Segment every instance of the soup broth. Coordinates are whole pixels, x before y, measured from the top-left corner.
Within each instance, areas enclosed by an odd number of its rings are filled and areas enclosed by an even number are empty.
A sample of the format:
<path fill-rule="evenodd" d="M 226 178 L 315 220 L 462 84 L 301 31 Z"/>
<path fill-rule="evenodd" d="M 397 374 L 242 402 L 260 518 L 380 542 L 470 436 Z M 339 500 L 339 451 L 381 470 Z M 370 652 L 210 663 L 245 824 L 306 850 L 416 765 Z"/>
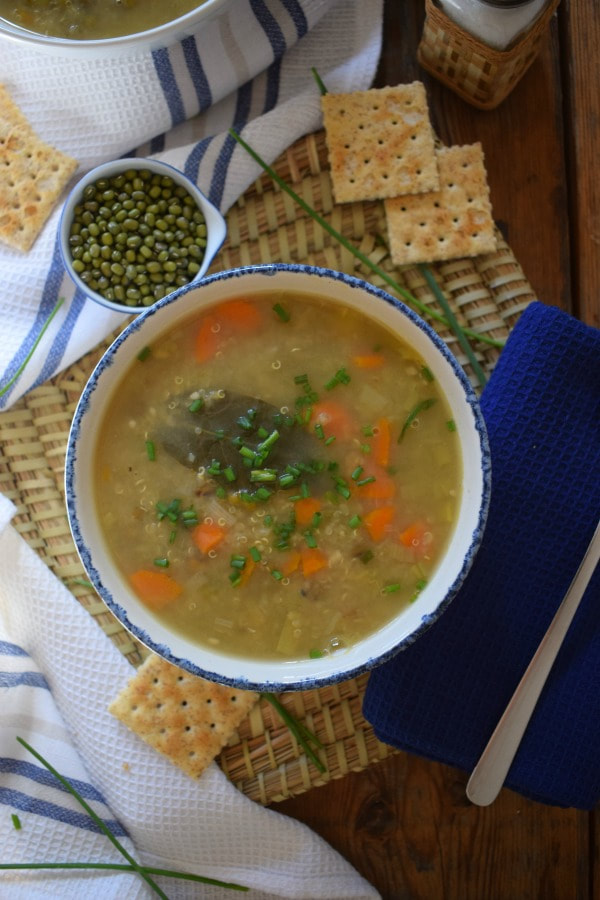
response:
<path fill-rule="evenodd" d="M 112 38 L 148 30 L 184 15 L 202 4 L 202 0 L 0 0 L 0 17 L 29 31 L 61 38 L 84 40 Z"/>
<path fill-rule="evenodd" d="M 166 625 L 196 642 L 225 653 L 263 659 L 295 660 L 326 655 L 353 644 L 386 623 L 425 588 L 452 533 L 460 498 L 462 473 L 459 443 L 448 405 L 431 371 L 407 344 L 361 313 L 316 297 L 274 293 L 227 301 L 178 326 L 140 353 L 113 397 L 100 429 L 95 461 L 95 490 L 101 525 L 113 558 L 137 595 Z"/>

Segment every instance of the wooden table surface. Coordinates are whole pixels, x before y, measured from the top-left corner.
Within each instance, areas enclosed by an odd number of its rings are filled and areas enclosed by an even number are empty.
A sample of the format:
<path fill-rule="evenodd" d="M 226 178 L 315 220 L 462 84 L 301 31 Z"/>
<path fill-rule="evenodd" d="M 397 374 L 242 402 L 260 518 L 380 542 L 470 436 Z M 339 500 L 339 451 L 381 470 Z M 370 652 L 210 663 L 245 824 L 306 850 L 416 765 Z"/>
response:
<path fill-rule="evenodd" d="M 600 10 L 597 0 L 562 0 L 538 58 L 508 98 L 495 110 L 482 113 L 423 72 L 415 59 L 424 17 L 424 0 L 385 0 L 383 50 L 376 86 L 423 80 L 427 86 L 434 128 L 444 143 L 483 142 L 495 216 L 540 300 L 564 309 L 600 328 Z M 388 900 L 598 900 L 600 896 L 600 814 L 543 806 L 504 788 L 494 805 L 481 809 L 470 804 L 465 795 L 467 773 L 403 753 L 367 769 L 277 805 L 277 809 L 306 822 L 342 853 Z"/>

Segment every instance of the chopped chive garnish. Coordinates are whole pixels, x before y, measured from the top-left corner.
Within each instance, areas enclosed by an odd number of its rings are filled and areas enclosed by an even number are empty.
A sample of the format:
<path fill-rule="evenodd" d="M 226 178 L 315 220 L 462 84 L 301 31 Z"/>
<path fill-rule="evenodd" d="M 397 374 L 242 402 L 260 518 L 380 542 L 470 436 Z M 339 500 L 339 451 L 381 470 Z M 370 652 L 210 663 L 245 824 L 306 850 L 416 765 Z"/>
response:
<path fill-rule="evenodd" d="M 357 486 L 362 486 L 373 482 L 377 479 L 372 475 L 356 481 Z"/>
<path fill-rule="evenodd" d="M 309 497 L 310 497 L 310 490 L 307 483 L 303 481 L 300 487 L 300 491 L 301 497 L 305 499 Z"/>
<path fill-rule="evenodd" d="M 369 550 L 365 550 L 359 557 L 361 561 L 365 564 L 369 562 L 373 559 L 374 555 L 373 551 Z"/>
<path fill-rule="evenodd" d="M 193 413 L 200 411 L 204 405 L 204 401 L 203 397 L 199 396 L 193 400 L 191 404 L 188 406 L 188 410 Z"/>
<path fill-rule="evenodd" d="M 363 426 L 361 429 L 362 433 L 367 437 L 371 437 L 374 436 L 374 430 L 373 426 L 367 425 L 368 426 Z"/>
<path fill-rule="evenodd" d="M 206 470 L 209 474 L 213 475 L 217 475 L 221 473 L 221 464 L 219 460 L 213 459 L 211 463 Z"/>
<path fill-rule="evenodd" d="M 427 580 L 425 579 L 421 579 L 416 583 L 415 587 L 417 591 L 421 591 L 425 588 L 427 584 Z"/>
<path fill-rule="evenodd" d="M 421 412 L 426 410 L 433 406 L 436 401 L 436 398 L 428 398 L 416 404 L 409 414 L 403 426 L 399 437 L 398 442 L 402 440 L 406 431 Z"/>
<path fill-rule="evenodd" d="M 252 430 L 253 426 L 248 416 L 241 415 L 237 420 L 237 424 L 241 427 L 246 430 Z"/>
<path fill-rule="evenodd" d="M 284 577 L 282 572 L 280 570 L 274 569 L 271 572 L 272 577 L 276 579 L 276 580 L 280 580 Z"/>
<path fill-rule="evenodd" d="M 277 472 L 273 469 L 268 469 L 253 469 L 250 473 L 250 480 L 254 482 L 273 482 L 277 480 Z"/>
<path fill-rule="evenodd" d="M 168 568 L 169 566 L 169 560 L 166 558 L 157 558 L 153 561 L 156 566 L 164 568 Z"/>
<path fill-rule="evenodd" d="M 224 487 L 220 486 L 218 486 L 216 490 L 216 495 L 219 499 L 223 499 L 227 497 L 227 493 Z"/>
<path fill-rule="evenodd" d="M 311 67 L 311 72 L 315 80 L 321 95 L 325 95 L 327 93 L 327 89 L 325 85 L 317 71 L 315 67 Z"/>
<path fill-rule="evenodd" d="M 147 440 L 145 443 L 147 458 L 151 461 L 155 461 L 156 455 L 155 445 L 153 441 Z"/>
<path fill-rule="evenodd" d="M 340 495 L 346 499 L 349 499 L 351 495 L 351 492 L 348 487 L 340 484 L 337 484 L 335 489 Z"/>
<path fill-rule="evenodd" d="M 279 482 L 282 487 L 285 487 L 294 484 L 296 480 L 296 476 L 290 473 L 285 473 L 279 476 Z"/>
<path fill-rule="evenodd" d="M 282 321 L 287 322 L 290 320 L 290 314 L 280 303 L 276 303 L 272 308 L 273 310 L 278 316 Z"/>
<path fill-rule="evenodd" d="M 313 514 L 313 516 L 311 522 L 311 527 L 316 529 L 319 525 L 321 521 L 322 517 L 322 513 L 318 511 Z"/>
<path fill-rule="evenodd" d="M 457 429 L 455 421 L 451 419 L 446 422 L 446 426 L 449 432 L 456 432 Z"/>
<path fill-rule="evenodd" d="M 253 546 L 249 549 L 249 553 L 254 562 L 259 562 L 262 558 L 260 550 L 257 547 Z"/>
<path fill-rule="evenodd" d="M 336 437 L 332 435 L 325 440 L 325 445 L 328 446 L 335 441 Z"/>
<path fill-rule="evenodd" d="M 176 531 L 174 530 L 172 530 L 169 537 L 169 544 L 173 544 L 176 538 Z"/>
<path fill-rule="evenodd" d="M 260 444 L 258 448 L 260 452 L 269 451 L 279 438 L 281 433 L 275 428 L 272 432 L 270 432 Z"/>
<path fill-rule="evenodd" d="M 421 367 L 421 374 L 424 379 L 429 382 L 433 382 L 435 380 L 432 371 L 426 366 Z"/>
<path fill-rule="evenodd" d="M 401 584 L 399 583 L 392 583 L 394 584 L 389 584 L 384 586 L 381 590 L 385 593 L 392 593 L 397 591 L 401 589 Z"/>
<path fill-rule="evenodd" d="M 223 471 L 223 473 L 227 481 L 232 482 L 236 479 L 236 474 L 231 466 L 227 466 Z"/>
<path fill-rule="evenodd" d="M 349 521 L 348 523 L 349 527 L 355 529 L 359 527 L 362 521 L 361 517 L 358 515 L 354 515 Z"/>
<path fill-rule="evenodd" d="M 304 373 L 304 374 L 294 376 L 294 383 L 297 384 L 307 384 L 308 382 L 308 375 Z"/>
<path fill-rule="evenodd" d="M 264 522 L 267 527 L 271 526 L 273 522 L 273 517 L 270 515 L 266 515 L 264 518 Z"/>
<path fill-rule="evenodd" d="M 151 350 L 150 346 L 145 346 L 137 355 L 137 359 L 140 361 L 145 361 L 149 356 L 151 352 Z"/>
<path fill-rule="evenodd" d="M 264 426 L 260 426 L 257 430 L 257 433 L 258 437 L 262 439 L 266 438 L 269 434 L 267 430 Z"/>
<path fill-rule="evenodd" d="M 314 430 L 316 434 L 319 439 L 323 440 L 325 437 L 324 431 L 322 426 L 321 423 L 316 423 L 314 427 Z"/>
<path fill-rule="evenodd" d="M 310 530 L 304 531 L 304 538 L 308 547 L 312 549 L 317 548 L 317 542 L 313 534 Z"/>
<path fill-rule="evenodd" d="M 14 813 L 11 816 L 12 821 L 14 829 L 17 830 L 21 830 L 22 825 L 18 815 Z"/>
<path fill-rule="evenodd" d="M 317 649 L 311 649 L 309 652 L 309 658 L 313 659 L 317 659 L 322 657 L 323 655 L 322 651 L 321 651 Z"/>
<path fill-rule="evenodd" d="M 268 500 L 271 496 L 271 492 L 265 486 L 261 486 L 254 492 L 254 496 L 258 499 L 262 501 Z"/>
<path fill-rule="evenodd" d="M 243 569 L 246 564 L 246 557 L 242 555 L 232 555 L 230 561 L 230 565 L 235 568 L 239 569 Z"/>
<path fill-rule="evenodd" d="M 241 582 L 241 574 L 237 571 L 235 571 L 231 573 L 230 572 L 229 579 L 231 583 L 234 587 L 240 584 Z"/>
<path fill-rule="evenodd" d="M 352 471 L 351 478 L 355 481 L 357 482 L 364 470 L 362 466 L 357 466 L 353 472 Z"/>
<path fill-rule="evenodd" d="M 362 444 L 361 443 L 360 448 L 363 453 L 368 454 L 371 452 L 371 446 L 368 444 Z"/>
<path fill-rule="evenodd" d="M 341 384 L 345 384 L 350 383 L 351 377 L 343 366 L 335 374 L 325 385 L 325 389 L 329 390 L 333 389 L 336 385 Z"/>

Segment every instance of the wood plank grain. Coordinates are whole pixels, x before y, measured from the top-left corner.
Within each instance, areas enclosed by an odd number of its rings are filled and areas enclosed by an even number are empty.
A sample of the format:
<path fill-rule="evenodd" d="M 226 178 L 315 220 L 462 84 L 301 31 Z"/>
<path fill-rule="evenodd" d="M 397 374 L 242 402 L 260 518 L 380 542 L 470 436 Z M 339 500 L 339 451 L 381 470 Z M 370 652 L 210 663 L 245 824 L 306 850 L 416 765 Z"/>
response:
<path fill-rule="evenodd" d="M 559 13 L 563 42 L 566 120 L 569 124 L 566 135 L 566 144 L 569 164 L 570 202 L 570 219 L 574 259 L 573 274 L 573 292 L 577 312 L 581 320 L 600 328 L 600 13 L 596 0 L 580 0 L 576 3 L 563 1 Z"/>
<path fill-rule="evenodd" d="M 590 848 L 586 813 L 542 806 L 505 789 L 493 805 L 483 810 L 470 804 L 465 795 L 466 775 L 458 770 L 402 753 L 359 774 L 277 805 L 279 811 L 300 817 L 339 850 L 380 892 L 384 900 L 508 900 L 539 898 L 545 900 L 581 900 L 588 897 L 588 863 Z"/>

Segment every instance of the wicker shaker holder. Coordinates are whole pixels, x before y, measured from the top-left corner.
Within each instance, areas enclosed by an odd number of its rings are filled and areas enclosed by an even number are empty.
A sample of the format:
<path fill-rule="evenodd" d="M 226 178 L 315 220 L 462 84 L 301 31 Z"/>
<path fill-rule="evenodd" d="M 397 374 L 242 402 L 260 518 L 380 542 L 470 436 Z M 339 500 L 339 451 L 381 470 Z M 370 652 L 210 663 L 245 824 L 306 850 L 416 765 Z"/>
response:
<path fill-rule="evenodd" d="M 489 110 L 499 105 L 515 86 L 538 54 L 544 33 L 560 1 L 552 0 L 530 29 L 509 49 L 502 51 L 491 48 L 452 22 L 433 0 L 425 0 L 426 16 L 423 33 L 418 49 L 418 59 L 421 66 L 465 100 L 478 108 Z"/>

